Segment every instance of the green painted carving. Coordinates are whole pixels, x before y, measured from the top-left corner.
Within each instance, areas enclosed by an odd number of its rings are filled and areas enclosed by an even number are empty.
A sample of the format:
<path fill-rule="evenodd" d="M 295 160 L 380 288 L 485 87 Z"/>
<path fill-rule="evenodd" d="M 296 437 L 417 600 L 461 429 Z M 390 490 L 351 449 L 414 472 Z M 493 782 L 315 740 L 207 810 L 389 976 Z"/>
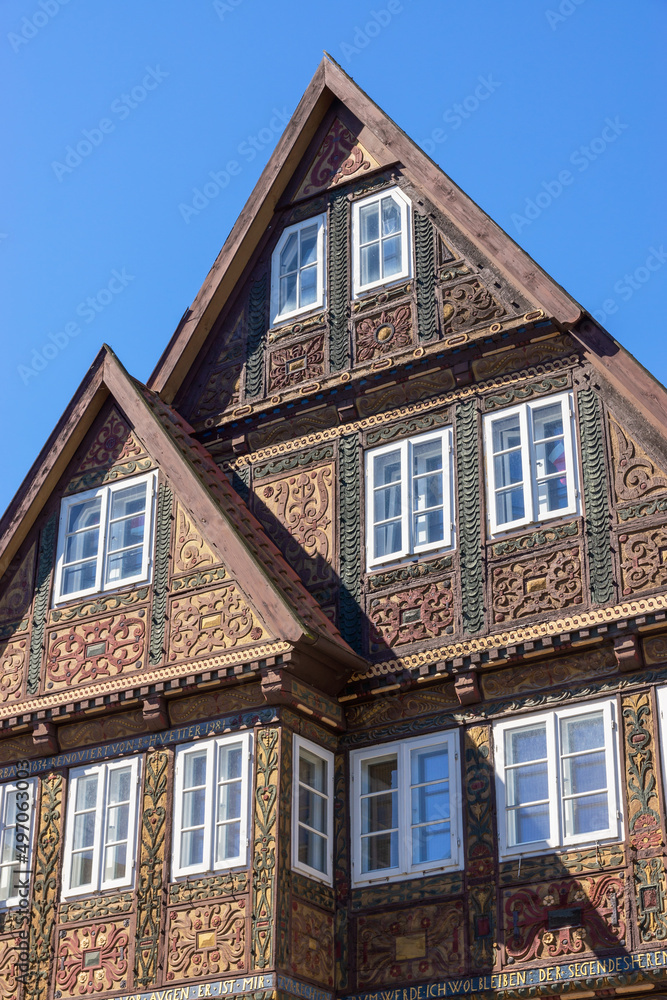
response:
<path fill-rule="evenodd" d="M 137 895 L 137 908 L 135 970 L 135 985 L 145 987 L 156 982 L 158 971 L 158 950 L 160 935 L 167 806 L 167 776 L 170 753 L 166 751 L 156 751 L 148 754 L 146 760 L 146 775 L 143 800 L 140 857 Z"/>
<path fill-rule="evenodd" d="M 449 411 L 439 413 L 433 413 L 415 417 L 409 420 L 383 426 L 368 433 L 366 442 L 369 447 L 398 438 L 407 437 L 413 434 L 425 431 L 432 428 L 442 427 L 451 423 L 451 417 Z"/>
<path fill-rule="evenodd" d="M 572 536 L 577 536 L 579 531 L 579 522 L 575 521 L 565 525 L 541 528 L 527 535 L 498 542 L 492 546 L 492 556 L 497 557 L 504 556 L 516 552 L 527 551 L 536 547 L 541 547 Z"/>
<path fill-rule="evenodd" d="M 667 914 L 666 909 L 667 895 L 665 891 L 665 872 L 663 858 L 635 861 L 634 872 L 639 936 L 641 942 L 664 941 L 667 937 Z"/>
<path fill-rule="evenodd" d="M 334 931 L 335 949 L 335 984 L 337 990 L 348 990 L 349 949 L 348 932 L 348 916 L 347 907 L 349 895 L 349 845 L 346 820 L 348 789 L 346 770 L 346 754 L 336 754 L 334 760 L 334 813 L 333 856 L 334 888 L 336 907 Z"/>
<path fill-rule="evenodd" d="M 248 464 L 244 464 L 233 470 L 231 474 L 231 485 L 244 502 L 248 503 L 250 494 L 251 466 Z"/>
<path fill-rule="evenodd" d="M 466 729 L 464 738 L 465 756 L 465 814 L 467 826 L 467 860 L 466 867 L 470 877 L 488 877 L 493 873 L 494 859 L 495 828 L 492 807 L 493 768 L 490 758 L 490 726 L 473 726 Z"/>
<path fill-rule="evenodd" d="M 206 570 L 184 577 L 177 579 L 173 579 L 171 586 L 174 592 L 197 588 L 202 586 L 209 585 L 214 582 L 220 581 L 226 579 L 227 573 L 224 567 L 220 567 L 212 570 Z"/>
<path fill-rule="evenodd" d="M 49 983 L 51 975 L 51 964 L 54 952 L 54 938 L 57 906 L 58 870 L 61 853 L 62 778 L 60 774 L 52 773 L 41 781 L 41 798 L 36 839 L 36 854 L 34 871 L 32 908 L 29 935 L 29 959 L 30 971 L 25 978 L 24 997 L 33 1000 L 46 1000 L 49 993 Z"/>
<path fill-rule="evenodd" d="M 81 618 L 86 618 L 94 615 L 112 612 L 144 601 L 148 595 L 149 587 L 144 587 L 132 592 L 116 595 L 100 596 L 83 604 L 73 607 L 60 610 L 56 609 L 52 610 L 50 617 L 51 622 L 66 622 Z"/>
<path fill-rule="evenodd" d="M 255 480 L 261 479 L 267 476 L 277 474 L 299 468 L 334 457 L 334 444 L 327 444 L 295 455 L 290 455 L 253 466 L 253 476 Z"/>
<path fill-rule="evenodd" d="M 30 624 L 30 619 L 24 619 L 20 622 L 15 622 L 0 626 L 0 640 L 4 640 L 12 637 L 13 635 L 27 630 Z"/>
<path fill-rule="evenodd" d="M 252 936 L 251 941 L 252 967 L 259 970 L 273 967 L 274 943 L 274 912 L 275 890 L 277 799 L 278 783 L 278 751 L 279 735 L 277 729 L 262 729 L 257 734 L 255 807 L 254 814 L 253 900 L 252 905 Z"/>
<path fill-rule="evenodd" d="M 100 469 L 89 472 L 73 480 L 68 484 L 65 492 L 69 494 L 79 492 L 124 478 L 146 472 L 155 467 L 152 458 L 144 458 L 107 469 Z"/>
<path fill-rule="evenodd" d="M 414 220 L 415 241 L 416 281 L 418 327 L 420 340 L 425 341 L 433 340 L 437 334 L 436 319 L 434 231 L 430 219 L 415 212 Z"/>
<path fill-rule="evenodd" d="M 484 397 L 484 408 L 488 411 L 513 405 L 524 400 L 545 394 L 565 390 L 569 384 L 569 375 L 555 375 L 537 382 L 509 389 L 504 392 Z"/>
<path fill-rule="evenodd" d="M 614 587 L 609 522 L 608 491 L 602 425 L 599 399 L 593 389 L 588 388 L 578 391 L 580 434 L 583 472 L 583 487 L 585 507 L 585 527 L 588 543 L 589 573 L 592 599 L 595 603 L 604 604 L 614 599 Z"/>
<path fill-rule="evenodd" d="M 156 538 L 156 552 L 154 576 L 153 602 L 152 606 L 149 663 L 154 666 L 162 662 L 166 614 L 171 536 L 172 507 L 173 495 L 171 489 L 163 483 L 159 489 L 157 515 Z"/>
<path fill-rule="evenodd" d="M 279 849 L 277 886 L 278 890 L 276 924 L 276 963 L 278 967 L 289 968 L 290 948 L 290 927 L 291 893 L 295 880 L 303 878 L 290 870 L 292 783 L 292 733 L 283 727 L 281 744 L 279 831 L 278 845 Z"/>
<path fill-rule="evenodd" d="M 638 850 L 662 846 L 662 838 L 651 726 L 651 708 L 650 695 L 646 692 L 624 697 L 622 711 L 624 722 L 626 750 L 626 784 L 628 800 L 628 825 L 630 844 Z"/>
<path fill-rule="evenodd" d="M 483 570 L 481 540 L 481 522 L 478 437 L 477 430 L 477 413 L 474 399 L 457 405 L 456 414 L 457 474 L 458 482 L 460 574 L 461 578 L 463 630 L 470 634 L 479 633 L 484 623 L 483 588 Z"/>
<path fill-rule="evenodd" d="M 348 326 L 349 291 L 348 282 L 348 201 L 345 193 L 339 192 L 333 196 L 331 203 L 329 239 L 329 272 L 330 294 L 329 316 L 330 330 L 330 367 L 332 372 L 348 368 L 350 360 L 350 350 Z"/>
<path fill-rule="evenodd" d="M 360 461 L 358 436 L 354 434 L 341 437 L 339 446 L 340 518 L 340 580 L 339 603 L 339 628 L 343 637 L 353 649 L 361 653 L 361 564 Z"/>
<path fill-rule="evenodd" d="M 434 875 L 424 878 L 392 883 L 354 890 L 350 894 L 350 906 L 353 911 L 388 905 L 395 905 L 441 897 L 462 894 L 464 886 L 463 872 L 446 875 Z"/>
<path fill-rule="evenodd" d="M 440 573 L 452 569 L 453 561 L 453 556 L 444 556 L 428 562 L 411 564 L 396 570 L 373 574 L 368 577 L 368 586 L 371 591 L 377 590 Z"/>
<path fill-rule="evenodd" d="M 264 374 L 264 355 L 266 335 L 267 277 L 265 274 L 253 283 L 249 295 L 248 328 L 248 353 L 246 371 L 246 396 L 255 397 L 261 394 L 263 390 Z"/>
<path fill-rule="evenodd" d="M 291 875 L 291 888 L 295 896 L 314 904 L 324 909 L 333 911 L 335 908 L 335 897 L 333 889 L 327 886 L 322 883 L 306 877 L 294 871 Z"/>
<path fill-rule="evenodd" d="M 54 562 L 57 524 L 58 515 L 54 513 L 45 525 L 41 533 L 39 551 L 36 585 L 36 595 L 33 613 L 28 676 L 28 694 L 35 694 L 39 686 L 45 626 L 47 617 L 50 583 Z"/>
<path fill-rule="evenodd" d="M 646 516 L 650 516 L 656 513 L 667 511 L 667 499 L 658 499 L 639 503 L 623 508 L 617 508 L 617 513 L 620 520 L 625 521 L 632 519 Z"/>
<path fill-rule="evenodd" d="M 245 892 L 248 887 L 248 874 L 245 870 L 240 872 L 230 872 L 214 876 L 189 879 L 185 881 L 172 884 L 169 888 L 169 901 L 170 905 L 196 902 L 229 895 L 234 895 Z"/>
<path fill-rule="evenodd" d="M 61 903 L 59 910 L 58 919 L 60 924 L 71 922 L 111 917 L 128 913 L 133 909 L 134 899 L 133 893 L 129 891 L 109 896 L 103 894 L 91 898 Z"/>

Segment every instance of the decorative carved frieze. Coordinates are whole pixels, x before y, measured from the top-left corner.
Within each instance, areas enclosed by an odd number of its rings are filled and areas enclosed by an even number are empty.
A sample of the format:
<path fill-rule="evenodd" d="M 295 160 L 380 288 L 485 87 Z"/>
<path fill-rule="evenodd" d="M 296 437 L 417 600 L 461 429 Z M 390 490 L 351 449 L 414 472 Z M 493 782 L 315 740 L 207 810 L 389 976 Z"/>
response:
<path fill-rule="evenodd" d="M 505 316 L 507 311 L 503 304 L 497 300 L 478 278 L 472 278 L 442 289 L 442 331 L 445 336 L 463 332 Z"/>
<path fill-rule="evenodd" d="M 203 903 L 189 908 L 170 910 L 166 939 L 166 978 L 169 983 L 185 981 L 213 975 L 228 975 L 247 969 L 246 934 L 246 902 L 244 898 L 234 901 Z"/>
<path fill-rule="evenodd" d="M 452 421 L 450 410 L 439 412 L 426 414 L 414 417 L 408 420 L 387 424 L 383 422 L 380 427 L 375 427 L 367 433 L 365 442 L 367 447 L 372 447 L 376 445 L 397 440 L 432 429 L 450 425 Z"/>
<path fill-rule="evenodd" d="M 625 696 L 622 702 L 622 710 L 626 745 L 625 768 L 628 810 L 628 827 L 630 844 L 637 850 L 662 846 L 663 841 L 655 762 L 655 747 L 652 725 L 651 699 L 648 692 Z"/>
<path fill-rule="evenodd" d="M 562 334 L 543 340 L 539 340 L 519 348 L 492 353 L 474 361 L 472 367 L 474 376 L 477 381 L 493 378 L 508 372 L 514 372 L 568 355 L 572 355 L 575 346 L 573 341 L 567 334 Z M 572 364 L 577 361 L 578 357 L 572 357 Z"/>
<path fill-rule="evenodd" d="M 582 878 L 555 880 L 515 890 L 503 891 L 502 903 L 505 949 L 508 958 L 521 962 L 580 955 L 605 949 L 612 949 L 625 942 L 626 932 L 624 877 L 615 873 Z"/>
<path fill-rule="evenodd" d="M 492 568 L 491 575 L 492 602 L 495 622 L 502 622 L 555 611 L 583 603 L 583 587 L 580 549 L 572 547 L 516 560 Z"/>
<path fill-rule="evenodd" d="M 599 845 L 595 847 L 563 853 L 520 858 L 499 863 L 499 879 L 501 884 L 506 885 L 523 882 L 531 882 L 547 878 L 558 879 L 566 874 L 571 876 L 597 874 L 607 870 L 620 867 L 625 865 L 625 853 L 622 843 L 611 845 Z"/>
<path fill-rule="evenodd" d="M 320 432 L 338 424 L 338 410 L 332 406 L 325 406 L 300 415 L 296 415 L 287 420 L 282 420 L 264 427 L 260 426 L 248 432 L 248 442 L 252 450 L 274 448 L 282 442 L 297 440 L 302 437 L 313 438 Z M 312 443 L 307 440 L 302 444 Z"/>
<path fill-rule="evenodd" d="M 393 882 L 352 890 L 350 897 L 351 910 L 356 911 L 393 905 L 392 906 L 441 897 L 460 895 L 464 890 L 463 872 L 455 872 L 445 875 L 432 874 L 424 878 Z"/>
<path fill-rule="evenodd" d="M 193 903 L 228 896 L 235 896 L 246 892 L 249 884 L 249 877 L 247 871 L 234 871 L 212 876 L 191 878 L 185 881 L 173 883 L 169 887 L 169 904 Z"/>
<path fill-rule="evenodd" d="M 334 984 L 334 919 L 331 914 L 322 911 L 300 900 L 293 900 L 292 904 L 289 961 L 289 968 L 293 975 L 331 988 Z"/>
<path fill-rule="evenodd" d="M 29 614 L 33 596 L 33 587 L 36 551 L 36 543 L 32 543 L 28 549 L 13 561 L 5 575 L 6 581 L 0 594 L 0 623 L 20 621 Z"/>
<path fill-rule="evenodd" d="M 60 930 L 55 959 L 56 970 L 55 983 L 59 997 L 81 997 L 109 991 L 126 992 L 129 986 L 128 977 L 130 962 L 131 937 L 128 929 L 130 921 L 126 920 L 110 921 Z"/>
<path fill-rule="evenodd" d="M 49 692 L 109 677 L 114 677 L 140 668 L 145 650 L 146 628 L 146 612 L 144 608 L 132 613 L 123 613 L 89 621 L 78 621 L 67 627 L 49 632 L 47 645 L 45 691 Z"/>
<path fill-rule="evenodd" d="M 454 598 L 452 577 L 443 580 L 412 587 L 403 591 L 369 599 L 368 608 L 370 650 L 376 652 L 410 642 L 429 640 L 454 631 Z"/>
<path fill-rule="evenodd" d="M 63 750 L 100 743 L 111 740 L 138 735 L 146 731 L 147 727 L 141 710 L 109 715 L 96 716 L 87 721 L 70 724 L 58 728 L 58 742 Z"/>
<path fill-rule="evenodd" d="M 360 729 L 372 725 L 388 724 L 413 717 L 419 717 L 451 707 L 458 707 L 459 703 L 453 681 L 442 684 L 435 685 L 425 690 L 413 691 L 376 698 L 369 703 L 350 705 L 346 706 L 346 718 L 349 729 Z"/>
<path fill-rule="evenodd" d="M 419 981 L 460 975 L 464 972 L 465 954 L 463 902 L 457 901 L 438 905 L 414 906 L 407 909 L 357 917 L 357 989 L 365 989 L 409 981 Z"/>
<path fill-rule="evenodd" d="M 494 845 L 496 840 L 492 798 L 493 776 L 493 766 L 491 758 L 490 726 L 471 726 L 464 731 L 464 761 L 465 813 L 467 828 L 467 858 L 466 867 L 470 878 L 488 877 L 493 873 L 494 859 Z"/>
<path fill-rule="evenodd" d="M 170 756 L 169 751 L 154 751 L 146 756 L 144 791 L 141 815 L 141 833 L 137 897 L 135 981 L 138 986 L 146 987 L 156 981 L 158 966 L 158 951 L 160 938 L 167 817 L 168 768 Z"/>
<path fill-rule="evenodd" d="M 484 698 L 498 698 L 546 689 L 554 689 L 577 680 L 581 680 L 614 674 L 618 670 L 614 649 L 610 646 L 604 646 L 579 655 L 558 657 L 524 666 L 514 666 L 484 675 L 480 678 L 481 689 Z"/>
<path fill-rule="evenodd" d="M 515 552 L 529 551 L 535 548 L 541 548 L 555 542 L 572 537 L 578 536 L 580 521 L 574 521 L 568 524 L 543 527 L 526 535 L 505 539 L 492 545 L 491 552 L 493 557 L 500 557 L 509 555 Z"/>
<path fill-rule="evenodd" d="M 561 392 L 569 387 L 571 381 L 568 373 L 561 375 L 553 375 L 525 385 L 510 388 L 499 393 L 490 394 L 483 397 L 483 405 L 486 412 L 515 405 L 529 399 L 546 394 Z"/>
<path fill-rule="evenodd" d="M 333 584 L 334 530 L 335 466 L 331 463 L 302 470 L 267 483 L 258 483 L 253 498 L 253 511 L 277 546 L 311 592 Z"/>
<path fill-rule="evenodd" d="M 133 910 L 135 897 L 133 891 L 129 891 L 112 895 L 102 894 L 90 898 L 74 899 L 61 903 L 58 912 L 58 921 L 60 925 L 76 922 L 91 921 L 128 914 Z"/>
<path fill-rule="evenodd" d="M 52 609 L 49 613 L 48 624 L 69 622 L 81 618 L 87 618 L 129 608 L 146 600 L 149 591 L 149 587 L 142 587 L 137 590 L 115 594 L 97 596 L 78 605 Z"/>
<path fill-rule="evenodd" d="M 413 342 L 412 306 L 408 303 L 384 310 L 377 314 L 364 316 L 355 323 L 355 361 L 360 364 L 410 346 Z"/>
<path fill-rule="evenodd" d="M 661 664 L 667 661 L 667 635 L 659 635 L 645 638 L 642 642 L 642 647 L 645 661 L 647 665 L 657 664 Z"/>
<path fill-rule="evenodd" d="M 220 563 L 220 557 L 206 541 L 191 515 L 181 503 L 176 503 L 176 518 L 173 559 L 173 575 L 178 576 L 185 574 L 212 568 Z"/>
<path fill-rule="evenodd" d="M 251 962 L 253 968 L 261 970 L 273 966 L 277 816 L 278 766 L 279 758 L 279 730 L 270 728 L 257 731 L 256 742 L 256 767 L 253 851 L 252 918 Z"/>
<path fill-rule="evenodd" d="M 667 526 L 660 526 L 619 534 L 619 553 L 621 568 L 621 585 L 624 596 L 664 587 L 667 582 Z"/>
<path fill-rule="evenodd" d="M 617 501 L 637 500 L 667 489 L 667 475 L 627 433 L 614 419 L 610 418 L 609 423 L 613 461 L 612 465 L 614 494 Z"/>
<path fill-rule="evenodd" d="M 441 574 L 452 568 L 454 558 L 450 555 L 426 561 L 410 564 L 394 570 L 369 574 L 367 578 L 367 589 L 373 592 L 393 587 L 402 583 L 409 583 L 429 576 Z"/>
<path fill-rule="evenodd" d="M 171 660 L 211 655 L 219 651 L 264 641 L 269 635 L 258 617 L 234 583 L 225 586 L 173 599 L 171 603 L 170 619 L 169 656 Z"/>
<path fill-rule="evenodd" d="M 325 444 L 319 447 L 252 466 L 253 481 L 256 483 L 260 480 L 270 476 L 278 475 L 283 472 L 287 472 L 297 469 L 304 468 L 334 457 L 334 444 Z"/>
<path fill-rule="evenodd" d="M 414 402 L 441 394 L 453 388 L 455 383 L 454 377 L 449 367 L 423 373 L 419 378 L 380 388 L 356 399 L 355 405 L 361 419 L 396 408 L 402 407 Z M 390 415 L 385 415 L 388 420 Z"/>
<path fill-rule="evenodd" d="M 242 685 L 236 684 L 219 691 L 199 694 L 191 697 L 175 700 L 169 702 L 169 718 L 174 725 L 184 724 L 199 720 L 221 716 L 263 705 L 264 701 L 260 683 L 247 683 Z"/>
<path fill-rule="evenodd" d="M 269 330 L 268 337 L 268 343 L 273 344 L 279 341 L 299 336 L 303 336 L 321 328 L 326 325 L 326 313 L 319 313 L 301 318 L 294 322 L 280 325 Z"/>
<path fill-rule="evenodd" d="M 323 909 L 333 911 L 335 907 L 335 894 L 333 889 L 323 883 L 302 875 L 297 872 L 292 872 L 289 879 L 293 895 L 307 901 Z"/>
<path fill-rule="evenodd" d="M 269 353 L 268 393 L 279 392 L 289 388 L 321 377 L 325 372 L 324 333 L 320 334 L 309 339 L 275 348 Z"/>

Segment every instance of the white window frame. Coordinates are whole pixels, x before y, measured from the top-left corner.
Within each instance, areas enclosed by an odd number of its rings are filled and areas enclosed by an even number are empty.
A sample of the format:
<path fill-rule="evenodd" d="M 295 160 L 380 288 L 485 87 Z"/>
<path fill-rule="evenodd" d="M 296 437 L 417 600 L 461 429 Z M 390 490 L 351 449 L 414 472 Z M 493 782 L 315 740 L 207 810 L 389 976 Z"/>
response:
<path fill-rule="evenodd" d="M 294 733 L 293 740 L 293 785 L 292 808 L 292 869 L 318 881 L 333 885 L 333 823 L 334 755 L 329 751 Z M 327 784 L 326 793 L 321 796 L 327 801 L 327 820 L 325 832 L 315 831 L 326 840 L 326 870 L 323 872 L 300 861 L 298 856 L 299 840 L 299 830 L 302 825 L 299 820 L 300 758 L 302 750 L 324 761 L 327 766 Z"/>
<path fill-rule="evenodd" d="M 176 879 L 194 875 L 247 866 L 249 839 L 250 780 L 253 749 L 252 734 L 248 732 L 239 732 L 209 740 L 200 740 L 177 747 L 175 758 L 172 866 L 172 878 Z M 215 865 L 215 821 L 218 757 L 219 747 L 241 742 L 242 749 L 241 808 L 239 844 L 239 853 L 236 857 L 227 859 Z M 206 775 L 206 811 L 204 829 L 203 861 L 199 864 L 187 865 L 180 864 L 182 837 L 182 817 L 184 762 L 188 754 L 204 750 L 207 756 Z"/>
<path fill-rule="evenodd" d="M 36 822 L 35 818 L 37 781 L 36 777 L 27 779 L 18 779 L 0 784 L 0 847 L 4 846 L 5 833 L 19 826 L 27 829 L 27 840 L 20 844 L 15 844 L 14 855 L 10 862 L 4 863 L 0 867 L 5 868 L 13 868 L 17 866 L 19 872 L 23 872 L 23 880 L 26 881 L 28 877 L 26 873 L 32 869 L 32 863 Z M 22 824 L 17 820 L 16 824 L 8 825 L 6 812 L 7 804 L 7 794 L 13 791 L 17 792 L 17 796 L 27 793 L 27 805 L 19 806 L 17 801 L 17 813 L 28 812 L 28 823 Z M 0 912 L 18 906 L 22 898 L 17 891 L 16 896 L 11 896 L 4 900 L 0 900 Z M 19 850 L 27 860 L 23 862 L 17 857 Z M 28 784 L 28 788 L 17 788 L 19 784 Z M 24 852 L 21 847 L 26 847 Z"/>
<path fill-rule="evenodd" d="M 619 752 L 616 703 L 610 699 L 602 702 L 592 702 L 532 715 L 523 716 L 495 723 L 493 727 L 498 814 L 499 852 L 500 857 L 528 856 L 555 849 L 620 839 L 622 828 L 622 801 L 618 792 L 620 756 Z M 581 834 L 566 835 L 563 808 L 562 774 L 560 752 L 560 720 L 593 714 L 602 711 L 605 737 L 605 756 L 608 800 L 608 824 L 606 828 Z M 548 839 L 517 844 L 510 843 L 508 832 L 508 816 L 505 775 L 505 733 L 528 728 L 542 723 L 546 725 L 547 749 L 547 768 L 549 795 L 549 823 L 550 833 Z"/>
<path fill-rule="evenodd" d="M 141 757 L 130 758 L 120 758 L 71 770 L 69 774 L 67 802 L 67 815 L 62 882 L 62 895 L 63 899 L 109 890 L 134 886 L 137 857 L 137 834 L 140 784 L 141 778 Z M 131 767 L 130 785 L 131 793 L 129 809 L 127 847 L 127 872 L 124 877 L 116 879 L 103 879 L 104 849 L 106 845 L 103 841 L 107 817 L 107 791 L 110 775 L 114 770 Z M 70 888 L 74 829 L 76 794 L 79 779 L 94 774 L 98 775 L 95 829 L 94 836 L 91 882 Z"/>
<path fill-rule="evenodd" d="M 322 214 L 301 221 L 284 229 L 273 252 L 271 262 L 271 326 L 287 321 L 296 316 L 318 309 L 324 308 L 326 303 L 326 244 L 325 240 L 326 230 L 326 214 Z M 317 277 L 317 296 L 316 301 L 292 310 L 286 310 L 280 313 L 280 254 L 291 234 L 309 227 L 316 223 L 318 227 L 317 238 L 317 261 L 316 265 Z M 298 281 L 297 295 L 300 291 L 300 281 Z"/>
<path fill-rule="evenodd" d="M 398 187 L 386 188 L 368 197 L 354 202 L 352 208 L 353 294 L 355 298 L 368 290 L 401 281 L 411 276 L 412 270 L 411 203 Z M 401 211 L 402 257 L 402 264 L 400 272 L 373 282 L 362 284 L 361 279 L 360 226 L 360 210 L 364 207 L 375 202 L 379 202 L 387 196 L 392 197 Z"/>
<path fill-rule="evenodd" d="M 487 501 L 489 530 L 492 535 L 513 530 L 526 525 L 578 513 L 579 509 L 579 496 L 576 454 L 576 438 L 573 393 L 568 392 L 553 396 L 546 396 L 512 407 L 486 414 L 484 420 L 484 437 L 487 477 Z M 556 403 L 560 403 L 563 422 L 563 440 L 566 463 L 565 469 L 568 497 L 567 506 L 553 511 L 539 512 L 536 492 L 537 477 L 532 415 L 534 411 Z M 496 485 L 493 446 L 493 424 L 515 414 L 519 416 L 523 481 L 514 485 L 523 487 L 525 516 L 510 521 L 498 522 L 496 515 L 496 492 L 506 488 Z"/>
<path fill-rule="evenodd" d="M 660 720 L 660 740 L 662 769 L 663 783 L 666 796 L 667 794 L 667 686 L 663 686 L 656 688 L 657 707 Z"/>
<path fill-rule="evenodd" d="M 379 746 L 352 751 L 350 755 L 351 791 L 352 885 L 362 885 L 404 880 L 439 871 L 457 870 L 463 867 L 463 857 L 461 847 L 461 782 L 459 752 L 459 732 L 453 729 L 420 737 L 383 744 Z M 412 864 L 410 756 L 412 750 L 426 748 L 446 743 L 448 752 L 451 858 Z M 361 835 L 362 828 L 361 815 L 361 769 L 364 762 L 395 755 L 398 759 L 398 866 L 366 873 L 362 872 Z"/>
<path fill-rule="evenodd" d="M 453 434 L 451 426 L 433 432 L 429 432 L 366 451 L 365 456 L 366 500 L 366 545 L 368 570 L 392 562 L 396 562 L 411 556 L 417 556 L 433 551 L 451 549 L 455 543 L 455 530 L 453 514 L 453 495 L 454 481 L 453 458 Z M 443 456 L 443 539 L 420 545 L 415 543 L 413 537 L 414 512 L 413 501 L 412 449 L 415 445 L 425 443 L 432 440 L 441 440 Z M 399 551 L 376 557 L 374 550 L 375 535 L 374 508 L 374 458 L 399 451 L 401 466 L 401 535 L 402 545 Z"/>
<path fill-rule="evenodd" d="M 116 590 L 132 584 L 149 582 L 152 574 L 152 563 L 155 503 L 157 472 L 153 471 L 141 476 L 124 479 L 88 491 L 63 498 L 61 504 L 58 538 L 57 558 L 54 591 L 54 604 L 58 604 L 89 595 Z M 104 584 L 103 574 L 106 563 L 110 505 L 109 500 L 114 493 L 143 482 L 147 483 L 144 533 L 141 570 L 138 574 Z M 99 497 L 101 498 L 100 521 L 95 583 L 90 587 L 65 594 L 61 594 L 63 575 L 67 522 L 69 509 L 76 504 Z"/>

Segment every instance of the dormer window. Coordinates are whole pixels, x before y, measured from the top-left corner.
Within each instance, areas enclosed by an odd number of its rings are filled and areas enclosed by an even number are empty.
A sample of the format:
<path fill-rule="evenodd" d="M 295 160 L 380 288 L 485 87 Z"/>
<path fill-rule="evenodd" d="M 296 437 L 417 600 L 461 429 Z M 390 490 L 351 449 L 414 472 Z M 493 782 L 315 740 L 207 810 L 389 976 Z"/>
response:
<path fill-rule="evenodd" d="M 393 188 L 354 203 L 352 220 L 354 291 L 355 296 L 369 289 L 394 282 L 410 275 L 410 204 L 399 189 Z"/>
<path fill-rule="evenodd" d="M 283 232 L 272 256 L 271 309 L 271 321 L 273 325 L 305 312 L 324 307 L 325 291 L 325 242 L 325 215 L 321 215 L 289 227 Z"/>
<path fill-rule="evenodd" d="M 155 472 L 145 476 L 121 481 L 63 499 L 61 506 L 55 591 L 55 603 L 115 589 L 129 584 L 146 582 L 150 580 Z"/>

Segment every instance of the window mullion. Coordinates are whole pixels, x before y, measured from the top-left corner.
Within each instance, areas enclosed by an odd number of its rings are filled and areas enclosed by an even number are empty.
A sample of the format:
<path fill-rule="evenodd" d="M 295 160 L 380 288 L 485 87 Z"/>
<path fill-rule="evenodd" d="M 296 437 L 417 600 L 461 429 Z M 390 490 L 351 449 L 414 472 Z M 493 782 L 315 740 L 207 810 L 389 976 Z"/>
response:
<path fill-rule="evenodd" d="M 402 557 L 412 552 L 414 547 L 412 534 L 413 530 L 413 515 L 412 511 L 413 501 L 413 490 L 411 476 L 411 441 L 403 441 L 400 446 L 401 462 L 401 493 L 402 537 L 401 552 L 396 554 Z"/>
<path fill-rule="evenodd" d="M 398 799 L 399 807 L 398 824 L 399 856 L 398 860 L 400 872 L 404 874 L 411 871 L 412 850 L 411 803 L 410 771 L 409 764 L 410 746 L 400 746 L 398 760 L 398 782 L 399 790 Z"/>
<path fill-rule="evenodd" d="M 545 720 L 547 740 L 547 763 L 550 829 L 550 846 L 556 846 L 563 843 L 565 827 L 564 822 L 562 776 L 562 769 L 560 757 L 561 740 L 560 735 L 560 722 L 558 714 L 554 714 L 551 718 Z"/>
<path fill-rule="evenodd" d="M 106 564 L 106 555 L 108 528 L 107 521 L 108 511 L 110 510 L 109 497 L 111 492 L 111 488 L 101 491 L 100 525 L 99 530 L 98 551 L 95 592 L 100 592 L 106 588 L 105 570 Z"/>
<path fill-rule="evenodd" d="M 219 745 L 217 741 L 207 747 L 206 760 L 207 773 L 206 777 L 207 799 L 206 797 L 203 855 L 203 870 L 214 870 L 216 861 L 215 854 L 215 840 L 217 833 L 216 822 L 219 810 L 218 793 L 218 769 Z"/>
<path fill-rule="evenodd" d="M 524 517 L 520 523 L 531 523 L 535 518 L 536 503 L 535 498 L 536 485 L 534 472 L 535 468 L 533 437 L 532 412 L 529 407 L 524 407 L 519 410 L 519 419 L 521 434 L 522 471 L 524 503 Z"/>
<path fill-rule="evenodd" d="M 107 766 L 101 765 L 97 772 L 98 777 L 97 786 L 96 816 L 93 849 L 93 857 L 91 886 L 96 889 L 102 884 L 103 878 L 102 867 L 105 854 L 105 835 L 107 816 L 107 804 L 108 770 Z"/>

